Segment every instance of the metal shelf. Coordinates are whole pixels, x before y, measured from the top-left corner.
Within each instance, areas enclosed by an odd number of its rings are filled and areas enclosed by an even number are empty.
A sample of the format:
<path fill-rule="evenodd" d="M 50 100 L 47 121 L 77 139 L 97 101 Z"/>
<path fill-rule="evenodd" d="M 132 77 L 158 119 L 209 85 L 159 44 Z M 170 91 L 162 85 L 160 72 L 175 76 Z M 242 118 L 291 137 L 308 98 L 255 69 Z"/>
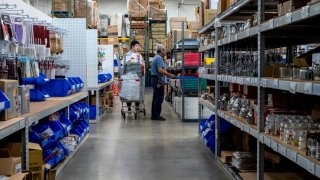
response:
<path fill-rule="evenodd" d="M 95 91 L 100 90 L 104 88 L 113 84 L 114 82 L 115 81 L 111 80 L 110 81 L 102 83 L 100 83 L 95 87 L 88 87 L 87 90 L 90 91 Z"/>
<path fill-rule="evenodd" d="M 306 150 L 303 151 L 299 150 L 297 146 L 295 146 L 287 144 L 279 139 L 279 136 L 273 136 L 267 135 L 263 133 L 259 133 L 259 141 L 264 144 L 271 148 L 275 151 L 279 153 L 295 163 L 299 165 L 305 169 L 312 174 L 320 178 L 320 161 L 318 161 L 307 156 L 306 155 Z"/>
<path fill-rule="evenodd" d="M 0 124 L 0 140 L 22 129 L 26 127 L 26 118 L 24 117 L 18 117 L 10 120 L 5 121 L 1 121 Z"/>
<path fill-rule="evenodd" d="M 237 83 L 237 84 L 253 86 L 258 86 L 259 82 L 259 79 L 255 77 L 245 77 L 239 76 L 223 75 L 218 75 L 217 78 L 218 81 L 233 83 Z"/>
<path fill-rule="evenodd" d="M 309 43 L 318 42 L 319 38 L 314 36 L 314 31 L 319 32 L 319 26 L 314 27 L 310 27 L 310 25 L 303 23 L 307 21 L 311 21 L 318 22 L 320 19 L 320 3 L 315 4 L 305 6 L 293 12 L 287 14 L 283 16 L 272 19 L 262 23 L 260 27 L 256 26 L 237 33 L 228 37 L 218 40 L 217 45 L 219 46 L 223 46 L 235 43 L 240 47 L 242 45 L 246 46 L 255 44 L 259 32 L 265 33 L 266 39 L 266 47 L 272 48 L 273 47 L 280 47 L 285 46 L 287 42 L 284 40 L 286 39 L 291 41 L 292 45 L 308 44 Z M 303 28 L 304 37 L 297 36 L 302 30 Z M 249 38 L 253 38 L 256 40 L 253 41 Z"/>
<path fill-rule="evenodd" d="M 197 39 L 191 39 L 187 38 L 183 40 L 178 41 L 175 45 L 176 47 L 177 52 L 178 51 L 181 51 L 182 49 L 182 44 L 184 43 L 184 47 L 183 49 L 186 50 L 193 50 L 197 51 L 199 47 L 199 45 Z M 172 48 L 171 51 L 174 51 L 174 48 Z"/>
<path fill-rule="evenodd" d="M 218 110 L 218 116 L 224 119 L 230 123 L 237 127 L 241 130 L 248 133 L 249 134 L 254 137 L 256 138 L 260 137 L 258 135 L 257 126 L 253 125 L 251 125 L 244 119 L 240 117 L 232 115 L 231 113 L 226 111 Z"/>
<path fill-rule="evenodd" d="M 211 45 L 204 46 L 200 46 L 199 48 L 199 52 L 203 52 L 207 51 L 212 50 L 214 51 L 215 47 L 215 44 L 209 44 Z"/>
<path fill-rule="evenodd" d="M 216 109 L 212 102 L 211 102 L 207 100 L 201 99 L 203 98 L 199 98 L 199 104 L 200 104 L 206 107 L 210 110 L 214 112 L 216 111 Z"/>
<path fill-rule="evenodd" d="M 199 34 L 207 34 L 211 33 L 214 29 L 214 27 L 215 19 L 213 19 L 210 21 L 199 30 Z"/>
<path fill-rule="evenodd" d="M 188 69 L 192 70 L 193 69 L 197 69 L 200 67 L 196 66 L 184 66 L 184 69 L 188 70 Z M 168 70 L 182 70 L 182 67 L 180 66 L 178 67 L 169 67 Z"/>
<path fill-rule="evenodd" d="M 230 16 L 234 14 L 240 10 L 247 5 L 252 1 L 254 0 L 240 0 L 240 1 L 234 4 L 228 9 L 217 16 L 220 20 L 224 20 L 228 18 Z"/>

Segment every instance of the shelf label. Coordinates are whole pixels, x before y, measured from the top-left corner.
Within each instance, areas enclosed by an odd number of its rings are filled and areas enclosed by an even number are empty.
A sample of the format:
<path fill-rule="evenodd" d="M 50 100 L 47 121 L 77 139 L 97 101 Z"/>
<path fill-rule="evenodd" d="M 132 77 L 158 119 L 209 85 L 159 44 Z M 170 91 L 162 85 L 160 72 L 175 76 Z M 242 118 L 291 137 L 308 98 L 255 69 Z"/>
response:
<path fill-rule="evenodd" d="M 315 171 L 315 175 L 318 177 L 320 177 L 320 166 L 318 165 L 316 165 Z"/>
<path fill-rule="evenodd" d="M 244 125 L 243 128 L 244 131 L 250 134 L 250 127 L 248 125 Z"/>
<path fill-rule="evenodd" d="M 19 125 L 20 129 L 24 128 L 26 124 L 26 122 L 27 121 L 23 120 L 19 122 Z"/>
<path fill-rule="evenodd" d="M 294 93 L 295 95 L 297 87 L 297 83 L 295 82 L 290 82 L 289 87 L 289 92 Z"/>
<path fill-rule="evenodd" d="M 233 83 L 237 83 L 237 78 L 236 77 L 232 77 L 232 81 Z"/>
<path fill-rule="evenodd" d="M 274 79 L 273 82 L 273 88 L 276 88 L 276 90 L 279 86 L 279 80 L 278 79 Z"/>
<path fill-rule="evenodd" d="M 290 24 L 292 21 L 292 13 L 287 13 L 285 17 L 285 22 L 286 24 Z"/>
<path fill-rule="evenodd" d="M 237 33 L 233 36 L 235 36 L 235 41 L 239 40 L 238 39 L 238 33 Z"/>
<path fill-rule="evenodd" d="M 312 83 L 311 82 L 309 83 L 305 83 L 304 86 L 304 93 L 308 94 L 312 94 Z"/>
<path fill-rule="evenodd" d="M 296 162 L 297 158 L 297 152 L 293 151 L 294 150 L 287 149 L 287 158 L 288 158 L 294 162 Z"/>
<path fill-rule="evenodd" d="M 304 7 L 301 9 L 301 18 L 307 18 L 309 15 L 309 5 Z"/>
<path fill-rule="evenodd" d="M 264 143 L 264 137 L 261 133 L 259 136 L 259 141 L 262 143 Z"/>
<path fill-rule="evenodd" d="M 251 81 L 250 78 L 246 78 L 245 82 L 246 81 L 245 83 L 248 85 L 251 85 Z"/>
<path fill-rule="evenodd" d="M 286 156 L 286 154 L 287 148 L 284 146 L 280 144 L 278 144 L 278 151 L 281 155 Z"/>
<path fill-rule="evenodd" d="M 269 27 L 267 28 L 272 29 L 274 28 L 274 19 L 270 19 L 272 20 L 269 20 Z"/>
<path fill-rule="evenodd" d="M 248 29 L 246 29 L 246 36 L 250 36 L 250 28 Z"/>
<path fill-rule="evenodd" d="M 320 84 L 316 83 L 313 84 L 312 94 L 316 95 L 320 95 Z"/>
<path fill-rule="evenodd" d="M 227 40 L 229 44 L 231 41 L 231 36 L 229 36 Z"/>
<path fill-rule="evenodd" d="M 277 142 L 272 140 L 271 143 L 271 148 L 276 152 L 278 152 L 278 143 Z"/>
<path fill-rule="evenodd" d="M 269 137 L 265 136 L 264 137 L 264 143 L 269 147 L 271 147 L 271 141 Z"/>
<path fill-rule="evenodd" d="M 306 168 L 307 166 L 308 160 L 300 155 L 298 155 L 297 160 L 297 164 L 301 166 L 302 167 Z"/>
<path fill-rule="evenodd" d="M 261 79 L 261 86 L 266 87 L 267 87 L 267 79 Z"/>
<path fill-rule="evenodd" d="M 307 165 L 306 168 L 310 173 L 314 174 L 315 170 L 315 164 L 313 162 L 309 161 L 307 161 Z"/>

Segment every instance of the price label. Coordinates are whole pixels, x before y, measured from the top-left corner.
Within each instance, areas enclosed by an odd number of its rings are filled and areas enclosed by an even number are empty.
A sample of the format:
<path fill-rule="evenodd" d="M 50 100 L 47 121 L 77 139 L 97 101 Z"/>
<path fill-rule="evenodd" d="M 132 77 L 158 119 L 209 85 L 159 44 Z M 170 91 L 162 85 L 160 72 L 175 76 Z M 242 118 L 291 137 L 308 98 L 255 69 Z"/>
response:
<path fill-rule="evenodd" d="M 245 81 L 246 84 L 249 85 L 251 84 L 251 82 L 250 78 L 246 78 Z"/>
<path fill-rule="evenodd" d="M 232 77 L 232 81 L 233 83 L 237 83 L 237 78 L 236 77 Z"/>
<path fill-rule="evenodd" d="M 292 93 L 296 93 L 297 85 L 297 83 L 295 82 L 290 82 L 289 87 L 289 91 Z"/>
<path fill-rule="evenodd" d="M 320 95 L 320 84 L 317 83 L 313 84 L 312 93 L 312 94 L 316 95 Z"/>
<path fill-rule="evenodd" d="M 261 133 L 259 136 L 259 141 L 262 143 L 264 143 L 264 137 Z"/>
<path fill-rule="evenodd" d="M 239 40 L 238 39 L 238 33 L 234 35 L 235 37 L 235 41 Z"/>
<path fill-rule="evenodd" d="M 309 15 L 309 9 L 310 9 L 309 5 L 304 7 L 301 9 L 301 18 L 307 18 Z"/>
<path fill-rule="evenodd" d="M 308 160 L 300 155 L 298 155 L 297 160 L 297 164 L 301 166 L 302 167 L 307 167 Z"/>
<path fill-rule="evenodd" d="M 261 79 L 261 86 L 266 87 L 267 87 L 267 79 Z"/>
<path fill-rule="evenodd" d="M 314 174 L 315 170 L 315 164 L 313 162 L 309 161 L 307 161 L 307 168 L 306 168 L 310 173 Z"/>
<path fill-rule="evenodd" d="M 248 29 L 246 29 L 246 36 L 250 36 L 250 28 Z"/>
<path fill-rule="evenodd" d="M 271 148 L 276 152 L 278 152 L 278 143 L 274 141 L 271 141 Z"/>
<path fill-rule="evenodd" d="M 274 28 L 274 20 L 272 19 L 270 20 L 269 21 L 269 27 L 267 28 L 272 29 Z"/>
<path fill-rule="evenodd" d="M 293 151 L 289 149 L 287 149 L 287 158 L 288 158 L 294 162 L 296 162 L 297 158 L 297 152 Z"/>
<path fill-rule="evenodd" d="M 243 128 L 244 131 L 250 134 L 250 127 L 246 125 L 244 125 Z"/>
<path fill-rule="evenodd" d="M 317 177 L 320 177 L 320 166 L 318 165 L 316 165 L 315 174 Z"/>
<path fill-rule="evenodd" d="M 285 23 L 288 24 L 292 22 L 292 13 L 287 13 L 285 17 Z"/>
<path fill-rule="evenodd" d="M 308 94 L 312 94 L 312 89 L 313 85 L 310 81 L 310 83 L 305 83 L 304 86 L 304 93 Z"/>
<path fill-rule="evenodd" d="M 227 40 L 227 43 L 230 43 L 231 41 L 231 37 L 229 36 Z"/>
<path fill-rule="evenodd" d="M 286 156 L 286 152 L 287 148 L 284 146 L 280 144 L 278 144 L 278 151 L 281 155 Z"/>
<path fill-rule="evenodd" d="M 254 129 L 251 128 L 250 130 L 250 134 L 255 137 L 257 138 L 258 136 L 258 131 Z"/>
<path fill-rule="evenodd" d="M 276 88 L 276 90 L 279 86 L 279 80 L 278 79 L 274 79 L 273 82 L 273 88 Z"/>
<path fill-rule="evenodd" d="M 269 147 L 271 147 L 271 142 L 270 138 L 269 138 L 265 136 L 264 139 L 264 143 Z"/>

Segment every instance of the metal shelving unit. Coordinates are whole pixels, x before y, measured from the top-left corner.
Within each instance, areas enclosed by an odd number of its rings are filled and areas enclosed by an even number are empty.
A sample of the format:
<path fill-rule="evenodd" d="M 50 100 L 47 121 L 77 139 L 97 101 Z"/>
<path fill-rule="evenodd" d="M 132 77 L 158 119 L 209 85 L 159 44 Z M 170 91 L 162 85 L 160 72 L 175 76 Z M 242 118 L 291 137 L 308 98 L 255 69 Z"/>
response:
<path fill-rule="evenodd" d="M 220 153 L 220 117 L 257 139 L 257 168 L 256 177 L 260 180 L 264 179 L 264 146 L 269 147 L 306 170 L 320 179 L 320 161 L 318 161 L 306 156 L 306 151 L 301 151 L 295 146 L 287 144 L 280 140 L 278 136 L 271 136 L 264 133 L 264 97 L 266 88 L 288 91 L 292 93 L 299 93 L 320 96 L 320 82 L 316 81 L 307 81 L 287 79 L 263 77 L 264 67 L 265 61 L 264 57 L 266 48 L 274 48 L 313 43 L 320 42 L 319 36 L 313 37 L 320 30 L 317 24 L 320 20 L 320 2 L 305 6 L 283 16 L 264 21 L 265 12 L 272 13 L 276 8 L 276 4 L 269 0 L 260 0 L 256 1 L 250 0 L 241 0 L 211 21 L 200 30 L 198 34 L 205 34 L 214 29 L 216 34 L 219 34 L 222 25 L 232 22 L 240 22 L 246 19 L 255 13 L 258 13 L 258 25 L 220 40 L 215 36 L 215 46 L 203 47 L 198 51 L 206 52 L 215 49 L 216 60 L 215 63 L 215 74 L 200 74 L 198 77 L 215 81 L 215 103 L 212 107 L 217 107 L 220 94 L 220 86 L 221 82 L 234 83 L 257 87 L 258 91 L 258 121 L 257 126 L 248 124 L 246 120 L 227 112 L 213 108 L 213 112 L 216 114 L 215 133 L 216 142 L 214 155 L 216 160 Z M 242 48 L 251 47 L 258 52 L 258 77 L 250 77 L 223 75 L 218 74 L 220 57 L 218 55 L 219 50 L 224 48 L 227 49 L 231 47 Z M 199 104 L 208 107 L 207 103 L 203 102 L 203 100 L 199 99 Z M 200 111 L 199 113 L 199 119 L 201 119 Z M 224 168 L 229 175 L 228 170 Z"/>
<path fill-rule="evenodd" d="M 184 28 L 185 23 L 183 21 L 181 27 L 182 31 L 181 40 L 177 42 L 177 31 L 174 31 L 174 41 L 172 47 L 170 48 L 171 66 L 173 63 L 173 56 L 176 62 L 177 60 L 177 53 L 181 51 L 182 57 L 182 65 L 178 67 L 174 67 L 174 66 L 166 68 L 170 71 L 176 74 L 176 70 L 177 71 L 181 72 L 181 75 L 184 76 L 186 70 L 196 70 L 200 67 L 196 66 L 185 66 L 184 57 L 183 55 L 185 51 L 197 51 L 198 53 L 198 44 L 197 39 L 192 39 L 184 38 L 184 32 L 185 26 Z M 185 90 L 184 88 L 178 89 L 180 88 L 176 89 L 175 87 L 170 89 L 173 89 L 181 92 L 181 101 L 182 109 L 181 116 L 181 120 L 187 122 L 196 122 L 199 120 L 195 119 L 186 119 L 185 116 Z M 181 79 L 181 83 L 183 84 L 184 79 Z M 168 93 L 168 89 L 167 87 L 167 91 Z M 172 99 L 171 102 L 172 104 Z"/>

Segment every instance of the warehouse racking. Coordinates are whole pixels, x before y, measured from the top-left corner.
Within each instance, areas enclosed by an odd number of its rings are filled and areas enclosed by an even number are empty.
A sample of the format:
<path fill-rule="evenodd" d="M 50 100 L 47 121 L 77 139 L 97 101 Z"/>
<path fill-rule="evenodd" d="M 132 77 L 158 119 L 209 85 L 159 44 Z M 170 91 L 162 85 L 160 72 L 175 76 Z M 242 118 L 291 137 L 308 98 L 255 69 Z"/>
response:
<path fill-rule="evenodd" d="M 292 79 L 268 78 L 263 76 L 265 61 L 264 57 L 266 49 L 282 47 L 288 47 L 289 54 L 293 57 L 293 50 L 289 47 L 294 46 L 319 42 L 319 38 L 315 34 L 319 30 L 318 25 L 320 14 L 320 3 L 310 4 L 281 16 L 264 21 L 265 12 L 271 13 L 277 12 L 277 3 L 265 0 L 254 1 L 250 0 L 241 0 L 220 14 L 201 29 L 198 34 L 206 34 L 215 31 L 215 44 L 210 46 L 200 48 L 199 51 L 212 51 L 215 47 L 215 55 L 214 74 L 200 74 L 201 78 L 215 81 L 215 100 L 214 104 L 199 100 L 200 105 L 208 107 L 216 114 L 215 125 L 215 150 L 214 154 L 215 158 L 233 179 L 237 177 L 229 172 L 228 168 L 219 161 L 220 151 L 220 118 L 224 119 L 236 127 L 257 139 L 257 171 L 256 175 L 257 179 L 264 179 L 266 173 L 264 171 L 264 144 L 308 171 L 313 175 L 320 178 L 320 162 L 311 158 L 306 155 L 306 151 L 301 151 L 295 146 L 287 144 L 282 141 L 278 137 L 265 134 L 264 129 L 264 122 L 265 92 L 266 88 L 287 91 L 293 93 L 299 93 L 316 96 L 320 95 L 319 82 L 315 81 L 296 80 Z M 257 87 L 258 93 L 258 121 L 257 126 L 249 124 L 246 120 L 233 115 L 231 113 L 217 109 L 220 95 L 220 86 L 222 82 L 225 83 L 233 83 Z M 258 72 L 257 77 L 253 77 L 235 76 L 219 74 L 219 63 L 221 59 L 220 51 L 229 51 L 233 48 L 243 50 L 248 46 L 258 53 Z M 222 32 L 222 27 L 226 24 L 234 22 L 242 22 L 255 13 L 258 15 L 258 25 L 224 38 L 219 39 L 218 35 Z M 201 119 L 201 112 L 199 112 L 199 119 Z"/>

